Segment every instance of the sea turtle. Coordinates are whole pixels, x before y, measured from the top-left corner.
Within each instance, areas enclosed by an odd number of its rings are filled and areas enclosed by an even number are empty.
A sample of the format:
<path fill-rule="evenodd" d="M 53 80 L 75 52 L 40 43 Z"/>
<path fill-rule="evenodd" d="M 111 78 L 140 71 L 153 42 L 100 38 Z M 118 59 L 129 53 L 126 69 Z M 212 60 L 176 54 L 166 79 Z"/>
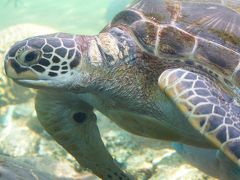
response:
<path fill-rule="evenodd" d="M 2 116 L 0 122 L 0 124 L 6 125 L 11 118 L 11 114 L 13 113 L 13 106 L 8 106 L 23 103 L 29 100 L 33 97 L 35 93 L 32 90 L 25 88 L 13 83 L 12 80 L 9 79 L 4 76 L 3 69 L 3 65 L 4 55 L 8 49 L 9 49 L 12 44 L 22 39 L 26 38 L 30 36 L 33 36 L 56 32 L 57 31 L 52 28 L 40 25 L 32 24 L 16 24 L 18 25 L 11 26 L 7 28 L 0 31 L 0 63 L 0 77 L 0 116 Z"/>
<path fill-rule="evenodd" d="M 119 168 L 107 151 L 101 139 L 93 110 L 97 109 L 125 130 L 138 135 L 158 139 L 176 141 L 194 146 L 221 150 L 228 159 L 233 162 L 238 170 L 240 165 L 240 65 L 240 32 L 238 26 L 240 22 L 240 15 L 237 11 L 240 1 L 220 1 L 215 0 L 207 1 L 194 0 L 184 1 L 154 0 L 138 0 L 125 10 L 116 15 L 111 22 L 96 36 L 73 35 L 65 33 L 59 33 L 28 38 L 13 45 L 5 59 L 5 70 L 8 77 L 21 85 L 38 89 L 36 101 L 36 110 L 38 118 L 43 126 L 55 139 L 60 144 L 76 158 L 81 165 L 90 169 L 98 176 L 104 179 L 131 179 L 132 177 Z"/>

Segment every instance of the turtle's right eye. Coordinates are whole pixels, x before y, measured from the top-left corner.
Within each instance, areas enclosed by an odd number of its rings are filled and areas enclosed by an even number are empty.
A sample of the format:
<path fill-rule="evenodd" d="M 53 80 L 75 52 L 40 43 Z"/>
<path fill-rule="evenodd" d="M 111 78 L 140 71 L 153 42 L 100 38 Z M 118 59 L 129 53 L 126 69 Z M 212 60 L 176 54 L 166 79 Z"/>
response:
<path fill-rule="evenodd" d="M 38 58 L 38 53 L 37 53 L 33 51 L 31 52 L 30 52 L 27 54 L 26 55 L 24 61 L 27 62 L 31 62 Z"/>
<path fill-rule="evenodd" d="M 36 50 L 26 50 L 26 51 L 21 53 L 19 57 L 19 59 L 23 65 L 32 65 L 38 62 L 39 58 L 40 58 L 41 52 Z"/>

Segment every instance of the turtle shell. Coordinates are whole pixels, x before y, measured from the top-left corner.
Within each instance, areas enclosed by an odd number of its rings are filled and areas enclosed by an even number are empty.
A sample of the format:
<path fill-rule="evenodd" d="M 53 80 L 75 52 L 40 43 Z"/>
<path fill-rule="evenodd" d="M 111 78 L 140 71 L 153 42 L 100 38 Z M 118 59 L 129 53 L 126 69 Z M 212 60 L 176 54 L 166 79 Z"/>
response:
<path fill-rule="evenodd" d="M 139 0 L 134 3 L 127 10 L 123 11 L 116 16 L 111 23 L 111 27 L 121 24 L 130 27 L 136 38 L 143 50 L 153 55 L 161 57 L 164 56 L 183 57 L 185 58 L 178 58 L 182 60 L 188 65 L 193 66 L 198 66 L 217 78 L 220 77 L 221 81 L 227 86 L 231 86 L 235 89 L 239 89 L 240 85 L 240 30 L 239 26 L 240 22 L 240 0 L 174 0 Z"/>
<path fill-rule="evenodd" d="M 180 0 L 176 1 L 162 0 L 141 0 L 135 2 L 128 10 L 124 11 L 114 18 L 113 22 L 119 21 L 121 19 L 122 23 L 125 20 L 128 25 L 140 19 L 145 20 L 153 21 L 158 24 L 173 24 L 177 27 L 195 36 L 201 37 L 210 41 L 213 41 L 238 52 L 240 52 L 240 31 L 239 27 L 240 21 L 240 0 L 229 0 L 224 2 L 223 0 Z"/>

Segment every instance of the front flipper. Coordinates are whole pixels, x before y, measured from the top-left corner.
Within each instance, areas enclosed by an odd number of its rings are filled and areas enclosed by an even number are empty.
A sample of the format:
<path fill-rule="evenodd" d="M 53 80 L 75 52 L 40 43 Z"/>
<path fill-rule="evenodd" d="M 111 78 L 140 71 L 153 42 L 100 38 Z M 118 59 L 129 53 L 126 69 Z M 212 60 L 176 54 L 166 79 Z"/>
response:
<path fill-rule="evenodd" d="M 159 78 L 159 85 L 161 90 L 165 92 L 167 96 L 171 99 L 185 116 L 193 127 L 206 137 L 215 145 L 223 151 L 229 158 L 240 166 L 240 106 L 234 98 L 229 96 L 229 95 L 217 86 L 217 82 L 214 82 L 207 78 L 203 76 L 186 70 L 180 69 L 170 69 L 163 72 Z"/>
<path fill-rule="evenodd" d="M 113 159 L 109 153 L 106 149 L 101 139 L 99 131 L 96 122 L 96 117 L 93 112 L 93 108 L 86 103 L 78 99 L 76 94 L 68 93 L 51 92 L 39 91 L 37 95 L 36 102 L 36 107 L 37 115 L 39 120 L 43 126 L 53 137 L 56 141 L 60 144 L 70 153 L 71 153 L 82 166 L 90 169 L 98 176 L 103 179 L 129 180 L 130 178 L 115 164 Z"/>
<path fill-rule="evenodd" d="M 192 165 L 196 167 L 200 170 L 213 177 L 218 178 L 221 180 L 239 180 L 240 178 L 240 167 L 235 163 L 230 160 L 220 151 L 216 149 L 209 149 L 196 147 L 183 144 L 179 143 L 173 143 L 173 146 L 180 155 L 188 162 Z"/>

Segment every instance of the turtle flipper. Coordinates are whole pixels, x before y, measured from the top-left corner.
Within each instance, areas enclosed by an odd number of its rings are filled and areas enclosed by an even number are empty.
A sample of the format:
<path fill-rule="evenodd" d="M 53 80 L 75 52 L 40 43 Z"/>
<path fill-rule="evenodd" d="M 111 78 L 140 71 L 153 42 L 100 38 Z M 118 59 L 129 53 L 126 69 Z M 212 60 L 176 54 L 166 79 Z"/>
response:
<path fill-rule="evenodd" d="M 48 133 L 52 135 L 54 139 L 76 158 L 76 159 L 82 166 L 91 170 L 98 176 L 103 179 L 116 179 L 129 180 L 130 178 L 115 164 L 113 159 L 109 153 L 106 149 L 102 141 L 96 122 L 96 117 L 93 112 L 93 108 L 86 103 L 77 99 L 76 94 L 66 93 L 50 93 L 42 91 L 38 91 L 36 99 L 36 109 L 38 118 L 41 123 Z"/>
<path fill-rule="evenodd" d="M 193 127 L 206 137 L 215 145 L 223 151 L 229 158 L 240 166 L 240 106 L 237 101 L 224 92 L 224 90 L 214 85 L 214 83 L 209 79 L 203 76 L 186 70 L 180 69 L 170 69 L 163 72 L 159 78 L 159 85 L 161 90 L 165 92 L 168 97 L 175 103 L 178 108 L 185 116 Z"/>
<path fill-rule="evenodd" d="M 220 151 L 216 149 L 209 149 L 196 147 L 183 144 L 179 143 L 173 143 L 173 146 L 178 153 L 188 162 L 199 169 L 200 170 L 211 176 L 218 178 L 221 180 L 229 180 L 227 179 L 235 180 L 239 180 L 240 178 L 240 167 L 230 160 Z"/>

